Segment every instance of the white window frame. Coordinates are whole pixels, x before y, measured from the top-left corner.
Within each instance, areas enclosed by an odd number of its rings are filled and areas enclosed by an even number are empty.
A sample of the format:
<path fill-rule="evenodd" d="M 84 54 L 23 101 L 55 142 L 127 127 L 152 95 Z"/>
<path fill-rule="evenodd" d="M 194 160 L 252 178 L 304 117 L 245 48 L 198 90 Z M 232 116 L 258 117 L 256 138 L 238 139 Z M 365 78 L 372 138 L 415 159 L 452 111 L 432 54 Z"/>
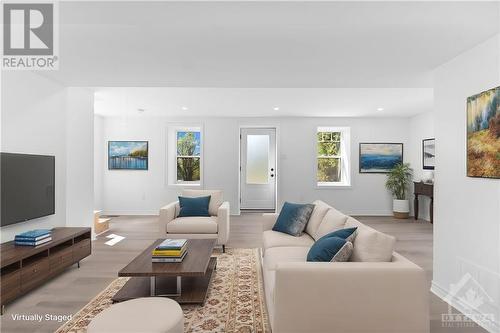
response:
<path fill-rule="evenodd" d="M 203 183 L 204 170 L 203 166 L 204 158 L 204 133 L 202 125 L 186 124 L 169 124 L 167 130 L 167 178 L 169 186 L 197 187 L 201 187 Z M 178 132 L 200 132 L 200 181 L 179 181 L 177 178 L 177 157 L 187 157 L 185 156 L 177 156 L 177 136 Z"/>
<path fill-rule="evenodd" d="M 315 133 L 314 137 L 315 143 L 315 154 L 314 158 L 315 168 L 315 183 L 318 188 L 343 187 L 347 188 L 351 186 L 351 142 L 350 127 L 319 126 L 318 126 Z M 318 144 L 317 133 L 321 132 L 341 132 L 340 149 L 340 154 L 338 157 L 342 161 L 340 162 L 341 168 L 341 180 L 337 182 L 317 182 L 318 166 L 318 157 L 319 159 L 317 142 Z"/>

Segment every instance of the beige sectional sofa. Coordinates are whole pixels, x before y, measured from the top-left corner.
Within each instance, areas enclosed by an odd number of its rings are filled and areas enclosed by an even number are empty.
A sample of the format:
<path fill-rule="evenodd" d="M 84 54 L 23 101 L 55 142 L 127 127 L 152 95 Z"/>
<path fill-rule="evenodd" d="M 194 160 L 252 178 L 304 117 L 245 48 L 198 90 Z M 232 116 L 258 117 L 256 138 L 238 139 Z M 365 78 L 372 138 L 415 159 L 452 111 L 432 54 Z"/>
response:
<path fill-rule="evenodd" d="M 292 236 L 272 230 L 278 214 L 264 214 L 263 237 L 263 271 L 266 302 L 273 333 L 315 332 L 320 333 L 334 332 L 341 333 L 422 333 L 429 332 L 429 291 L 424 271 L 419 267 L 394 251 L 395 238 L 377 231 L 342 213 L 321 201 L 316 201 L 314 210 L 303 235 L 299 237 Z M 316 240 L 330 232 L 348 227 L 358 227 L 352 256 L 349 262 L 306 262 L 307 253 Z"/>

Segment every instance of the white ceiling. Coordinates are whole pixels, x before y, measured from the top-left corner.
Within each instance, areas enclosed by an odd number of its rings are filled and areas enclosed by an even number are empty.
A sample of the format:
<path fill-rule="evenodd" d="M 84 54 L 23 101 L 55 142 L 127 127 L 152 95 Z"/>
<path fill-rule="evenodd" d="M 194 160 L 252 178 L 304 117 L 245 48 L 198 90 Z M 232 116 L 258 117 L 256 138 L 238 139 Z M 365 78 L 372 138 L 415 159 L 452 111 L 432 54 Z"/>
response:
<path fill-rule="evenodd" d="M 499 2 L 447 2 L 338 2 L 149 2 L 113 1 L 109 2 L 61 2 L 60 7 L 60 70 L 43 73 L 70 86 L 116 86 L 214 87 L 235 88 L 249 87 L 272 88 L 308 87 L 325 88 L 399 88 L 432 87 L 431 70 L 496 33 L 499 29 Z"/>
<path fill-rule="evenodd" d="M 130 87 L 132 88 L 99 88 L 96 93 L 95 100 L 95 113 L 104 116 L 147 117 L 151 116 L 194 117 L 235 116 L 240 117 L 297 116 L 326 117 L 332 116 L 355 117 L 385 117 L 389 116 L 406 117 L 431 110 L 433 101 L 433 89 L 427 88 L 403 88 L 399 89 L 377 88 L 352 89 L 328 88 L 317 88 L 313 89 L 301 88 L 177 88 Z M 377 112 L 377 108 L 385 109 Z M 142 113 L 137 109 L 145 109 Z M 182 109 L 187 106 L 187 110 Z"/>

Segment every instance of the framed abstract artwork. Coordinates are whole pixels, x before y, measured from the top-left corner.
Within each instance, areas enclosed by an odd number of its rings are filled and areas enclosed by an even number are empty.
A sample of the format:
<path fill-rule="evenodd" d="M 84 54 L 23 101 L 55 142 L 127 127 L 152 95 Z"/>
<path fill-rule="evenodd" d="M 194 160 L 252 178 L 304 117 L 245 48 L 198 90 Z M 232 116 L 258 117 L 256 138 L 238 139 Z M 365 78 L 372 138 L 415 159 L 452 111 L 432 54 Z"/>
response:
<path fill-rule="evenodd" d="M 398 164 L 403 163 L 403 143 L 359 143 L 359 173 L 387 173 L 393 169 Z"/>
<path fill-rule="evenodd" d="M 500 86 L 480 93 L 467 98 L 467 176 L 471 177 L 490 178 L 500 178 Z"/>
<path fill-rule="evenodd" d="M 426 139 L 422 140 L 422 161 L 423 169 L 428 170 L 434 170 L 435 168 L 435 139 L 433 138 L 431 139 Z"/>
<path fill-rule="evenodd" d="M 148 170 L 148 141 L 108 141 L 108 170 Z"/>

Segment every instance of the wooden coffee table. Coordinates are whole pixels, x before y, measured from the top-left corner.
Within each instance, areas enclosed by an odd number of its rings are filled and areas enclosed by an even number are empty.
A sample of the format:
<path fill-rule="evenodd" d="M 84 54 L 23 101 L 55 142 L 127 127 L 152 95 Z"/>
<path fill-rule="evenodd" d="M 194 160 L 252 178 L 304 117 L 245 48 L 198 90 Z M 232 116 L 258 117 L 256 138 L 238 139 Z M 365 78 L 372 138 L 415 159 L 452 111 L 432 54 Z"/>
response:
<path fill-rule="evenodd" d="M 205 300 L 213 272 L 216 268 L 217 258 L 211 256 L 214 247 L 216 243 L 216 239 L 189 239 L 187 245 L 187 253 L 182 263 L 153 263 L 151 255 L 153 249 L 165 239 L 158 239 L 122 269 L 118 273 L 118 277 L 131 277 L 126 283 L 115 295 L 112 299 L 113 302 L 119 302 L 136 298 L 150 296 L 163 296 L 171 298 L 181 304 L 203 304 Z"/>

